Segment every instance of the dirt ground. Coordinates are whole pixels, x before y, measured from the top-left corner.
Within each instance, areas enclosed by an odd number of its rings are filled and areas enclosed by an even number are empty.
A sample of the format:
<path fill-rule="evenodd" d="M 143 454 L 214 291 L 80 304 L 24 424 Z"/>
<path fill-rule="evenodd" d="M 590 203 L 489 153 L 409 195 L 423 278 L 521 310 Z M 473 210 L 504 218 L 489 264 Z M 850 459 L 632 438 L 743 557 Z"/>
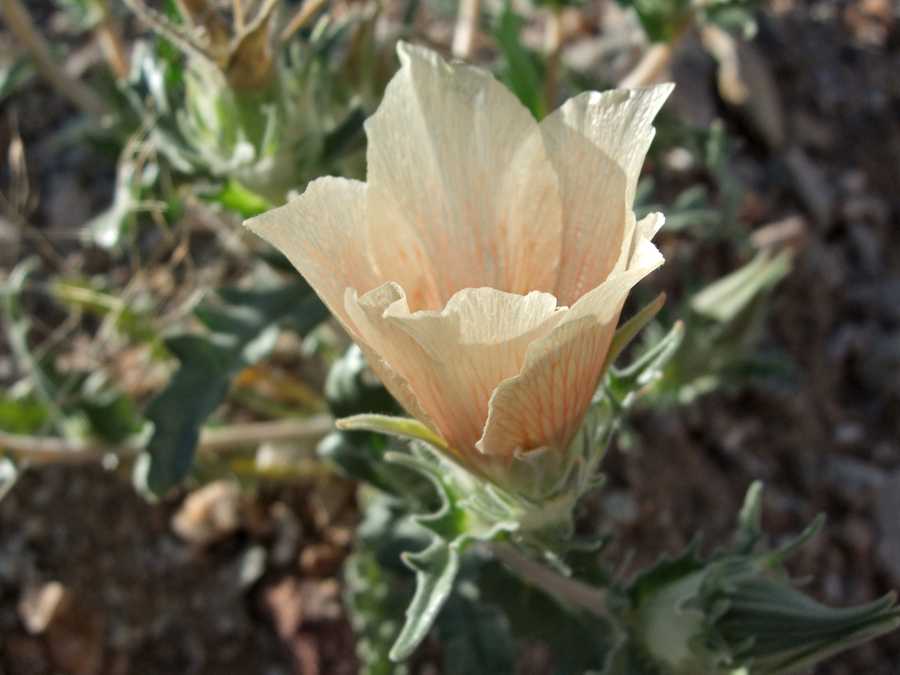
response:
<path fill-rule="evenodd" d="M 772 0 L 759 15 L 759 33 L 751 43 L 774 88 L 766 94 L 778 105 L 781 135 L 751 113 L 727 107 L 715 95 L 714 64 L 697 56 L 696 41 L 686 40 L 674 63 L 674 78 L 694 98 L 691 110 L 701 118 L 720 115 L 745 142 L 733 165 L 748 189 L 741 216 L 754 227 L 801 216 L 800 249 L 793 272 L 777 289 L 760 348 L 789 357 L 797 375 L 705 397 L 677 411 L 644 413 L 636 420 L 637 440 L 627 451 L 613 448 L 603 466 L 610 479 L 597 502 L 597 516 L 622 533 L 610 552 L 611 563 L 625 575 L 650 563 L 662 552 L 678 552 L 700 529 L 706 551 L 726 542 L 747 486 L 756 478 L 765 481 L 764 524 L 776 543 L 797 533 L 822 511 L 829 517 L 823 532 L 791 565 L 793 572 L 813 578 L 809 588 L 818 599 L 837 606 L 866 602 L 900 586 L 900 24 L 900 14 L 890 0 Z M 185 490 L 152 505 L 135 493 L 127 476 L 101 466 L 29 469 L 0 504 L 0 672 L 12 675 L 78 674 L 195 674 L 338 675 L 357 672 L 353 635 L 341 609 L 341 563 L 351 548 L 356 515 L 353 485 L 335 476 L 239 493 L 218 482 L 189 498 Z M 0 142 L 8 147 L 15 124 L 23 140 L 33 194 L 40 196 L 32 221 L 61 256 L 78 256 L 77 265 L 90 266 L 100 253 L 81 251 L 66 229 L 101 210 L 113 187 L 113 168 L 71 148 L 48 147 L 45 133 L 71 123 L 73 111 L 42 85 L 34 84 L 0 108 Z M 834 657 L 814 670 L 819 675 L 900 675 L 900 632 Z M 725 250 L 696 264 L 725 272 L 733 262 Z M 45 322 L 52 326 L 64 320 L 61 310 L 45 302 Z M 675 270 L 661 273 L 652 283 L 673 291 Z M 7 246 L 0 263 L 7 271 L 14 262 Z"/>

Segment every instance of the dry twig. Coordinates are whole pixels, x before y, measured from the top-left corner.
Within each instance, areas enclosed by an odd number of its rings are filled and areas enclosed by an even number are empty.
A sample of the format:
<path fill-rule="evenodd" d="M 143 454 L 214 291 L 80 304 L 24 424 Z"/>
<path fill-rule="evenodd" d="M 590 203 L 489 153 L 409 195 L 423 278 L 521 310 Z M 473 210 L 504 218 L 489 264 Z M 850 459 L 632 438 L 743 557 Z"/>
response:
<path fill-rule="evenodd" d="M 232 452 L 247 447 L 254 447 L 267 442 L 316 442 L 334 429 L 333 418 L 327 414 L 318 414 L 302 420 L 283 420 L 237 425 L 221 428 L 203 428 L 197 448 L 197 454 L 216 454 Z M 78 464 L 100 462 L 110 454 L 120 458 L 132 458 L 144 450 L 144 441 L 139 438 L 132 438 L 121 444 L 112 445 L 90 440 L 73 440 L 58 438 L 40 438 L 10 433 L 0 430 L 0 448 L 12 454 L 19 460 L 32 465 L 55 464 Z"/>
<path fill-rule="evenodd" d="M 7 24 L 22 44 L 31 58 L 38 73 L 71 102 L 85 113 L 97 117 L 106 115 L 106 106 L 94 91 L 79 81 L 69 77 L 54 59 L 49 45 L 37 29 L 26 9 L 19 0 L 0 0 L 0 5 Z"/>

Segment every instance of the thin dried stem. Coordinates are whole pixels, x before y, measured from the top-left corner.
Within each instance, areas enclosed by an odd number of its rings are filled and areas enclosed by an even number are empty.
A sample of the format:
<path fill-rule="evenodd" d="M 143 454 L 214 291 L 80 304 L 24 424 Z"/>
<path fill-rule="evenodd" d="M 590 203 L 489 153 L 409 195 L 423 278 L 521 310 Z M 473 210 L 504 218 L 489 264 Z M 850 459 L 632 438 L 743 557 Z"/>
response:
<path fill-rule="evenodd" d="M 233 22 L 235 31 L 238 32 L 244 28 L 245 22 L 245 12 L 242 0 L 232 0 L 233 16 Z"/>
<path fill-rule="evenodd" d="M 217 61 L 206 46 L 200 42 L 188 31 L 170 21 L 145 5 L 143 0 L 123 0 L 127 7 L 146 25 L 171 42 L 186 55 L 204 61 L 213 66 L 218 66 Z"/>
<path fill-rule="evenodd" d="M 546 60 L 545 78 L 544 79 L 545 109 L 548 114 L 557 107 L 559 92 L 559 83 L 561 64 L 561 51 L 563 39 L 562 12 L 562 7 L 554 5 L 550 9 L 545 28 L 545 41 L 544 48 Z"/>
<path fill-rule="evenodd" d="M 237 425 L 221 428 L 203 428 L 197 447 L 198 454 L 217 454 L 226 453 L 268 442 L 316 442 L 333 430 L 333 418 L 327 414 L 318 414 L 302 420 L 284 420 Z M 89 440 L 72 440 L 57 438 L 40 438 L 10 433 L 0 430 L 0 448 L 32 465 L 61 464 L 80 464 L 100 462 L 108 455 L 114 455 L 120 458 L 134 457 L 144 449 L 144 441 L 139 438 L 131 438 L 117 446 Z"/>
<path fill-rule="evenodd" d="M 620 87 L 632 88 L 646 86 L 652 83 L 659 74 L 671 61 L 672 53 L 672 47 L 666 43 L 654 43 L 645 53 L 638 63 L 619 83 Z"/>
<path fill-rule="evenodd" d="M 510 544 L 495 544 L 490 549 L 492 555 L 522 579 L 546 591 L 556 597 L 588 611 L 597 616 L 607 619 L 613 618 L 608 606 L 604 591 L 572 578 L 566 577 L 535 561 L 524 556 Z"/>
<path fill-rule="evenodd" d="M 467 61 L 471 59 L 481 13 L 481 0 L 460 0 L 459 11 L 452 44 L 452 55 L 461 60 Z"/>
<path fill-rule="evenodd" d="M 95 92 L 81 82 L 69 77 L 53 57 L 49 45 L 34 24 L 27 10 L 19 0 L 0 0 L 0 5 L 7 24 L 22 44 L 33 62 L 38 73 L 73 104 L 86 114 L 97 117 L 105 115 L 107 111 L 103 102 Z"/>
<path fill-rule="evenodd" d="M 111 13 L 108 2 L 100 2 L 101 18 L 95 30 L 100 47 L 106 61 L 117 80 L 122 81 L 128 77 L 130 69 L 130 59 L 123 43 L 120 26 Z"/>
<path fill-rule="evenodd" d="M 304 27 L 316 14 L 328 4 L 329 0 L 306 0 L 282 30 L 278 38 L 278 44 L 283 45 L 298 31 Z"/>

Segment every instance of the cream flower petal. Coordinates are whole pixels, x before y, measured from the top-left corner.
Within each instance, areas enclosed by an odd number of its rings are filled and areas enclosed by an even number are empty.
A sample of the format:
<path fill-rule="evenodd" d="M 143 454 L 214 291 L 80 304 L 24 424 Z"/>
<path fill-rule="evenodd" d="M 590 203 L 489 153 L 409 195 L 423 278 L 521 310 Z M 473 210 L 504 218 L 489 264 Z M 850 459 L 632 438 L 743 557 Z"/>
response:
<path fill-rule="evenodd" d="M 418 386 L 427 377 L 428 373 L 422 373 L 415 383 L 408 380 L 402 372 L 398 372 L 408 355 L 421 349 L 415 340 L 400 328 L 384 320 L 383 315 L 388 308 L 395 303 L 407 306 L 404 292 L 395 282 L 388 282 L 360 297 L 353 288 L 347 288 L 344 300 L 344 310 L 351 319 L 360 339 L 358 343 L 369 364 L 381 381 L 406 411 L 437 433 L 441 433 L 435 422 L 419 403 Z M 440 382 L 427 381 L 428 387 L 439 388 Z"/>
<path fill-rule="evenodd" d="M 657 213 L 642 220 L 637 229 L 644 235 L 638 244 L 627 270 L 613 272 L 605 282 L 578 300 L 550 334 L 530 345 L 521 372 L 499 385 L 490 400 L 488 418 L 483 436 L 475 446 L 484 453 L 504 456 L 546 448 L 558 449 L 563 447 L 579 425 L 596 388 L 621 309 L 629 290 L 648 273 L 663 263 L 663 257 L 649 239 L 661 223 L 662 217 Z"/>
<path fill-rule="evenodd" d="M 327 176 L 312 182 L 304 193 L 286 205 L 246 221 L 246 226 L 265 239 L 283 253 L 300 272 L 323 300 L 330 310 L 354 336 L 355 332 L 352 322 L 344 309 L 345 289 L 352 288 L 363 294 L 380 284 L 367 255 L 365 207 L 366 183 Z"/>
<path fill-rule="evenodd" d="M 411 311 L 442 309 L 457 290 L 473 287 L 490 287 L 523 295 L 534 289 L 550 291 L 556 281 L 560 247 L 560 208 L 556 175 L 546 153 L 540 128 L 518 99 L 484 70 L 457 64 L 449 65 L 429 50 L 402 44 L 398 47 L 402 68 L 389 85 L 379 110 L 365 123 L 369 140 L 367 216 L 372 259 L 381 276 L 396 281 L 404 288 Z"/>
<path fill-rule="evenodd" d="M 572 305 L 580 297 L 603 282 L 614 268 L 628 225 L 627 217 L 633 203 L 637 181 L 647 151 L 655 132 L 650 123 L 673 88 L 667 84 L 633 90 L 615 90 L 602 93 L 588 92 L 570 100 L 540 123 L 547 149 L 559 179 L 563 223 L 560 273 L 554 292 L 561 304 Z"/>
<path fill-rule="evenodd" d="M 360 327 L 346 309 L 348 294 L 366 293 L 380 284 L 367 253 L 367 234 L 365 222 L 365 199 L 367 187 L 365 183 L 339 178 L 325 177 L 312 182 L 304 193 L 286 205 L 249 220 L 244 224 L 285 254 L 306 279 L 355 340 L 378 377 L 405 409 L 435 431 L 434 424 L 420 406 L 408 382 L 390 368 L 380 354 L 380 350 L 369 345 Z"/>
<path fill-rule="evenodd" d="M 483 432 L 490 398 L 497 383 L 519 373 L 530 343 L 550 333 L 568 310 L 557 307 L 555 297 L 535 291 L 525 296 L 506 293 L 490 288 L 465 289 L 454 295 L 442 312 L 422 311 L 411 314 L 399 287 L 394 286 L 382 292 L 374 292 L 358 300 L 358 308 L 365 314 L 370 326 L 381 333 L 377 338 L 367 333 L 372 344 L 381 339 L 403 343 L 403 348 L 384 355 L 394 370 L 410 383 L 422 407 L 430 416 L 440 433 L 452 448 L 464 453 L 471 452 Z M 397 334 L 398 329 L 406 334 L 406 340 Z"/>

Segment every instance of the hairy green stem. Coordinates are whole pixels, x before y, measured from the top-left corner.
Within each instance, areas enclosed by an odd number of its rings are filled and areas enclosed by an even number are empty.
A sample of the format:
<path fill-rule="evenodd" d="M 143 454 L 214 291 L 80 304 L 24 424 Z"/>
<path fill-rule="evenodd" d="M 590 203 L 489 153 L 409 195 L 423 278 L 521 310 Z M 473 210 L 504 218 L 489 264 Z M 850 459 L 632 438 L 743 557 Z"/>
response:
<path fill-rule="evenodd" d="M 541 564 L 523 555 L 510 544 L 495 544 L 489 549 L 496 560 L 501 562 L 519 577 L 558 598 L 586 610 L 595 615 L 608 620 L 614 619 L 606 600 L 607 595 L 605 591 L 591 586 L 573 578 L 564 576 Z"/>

